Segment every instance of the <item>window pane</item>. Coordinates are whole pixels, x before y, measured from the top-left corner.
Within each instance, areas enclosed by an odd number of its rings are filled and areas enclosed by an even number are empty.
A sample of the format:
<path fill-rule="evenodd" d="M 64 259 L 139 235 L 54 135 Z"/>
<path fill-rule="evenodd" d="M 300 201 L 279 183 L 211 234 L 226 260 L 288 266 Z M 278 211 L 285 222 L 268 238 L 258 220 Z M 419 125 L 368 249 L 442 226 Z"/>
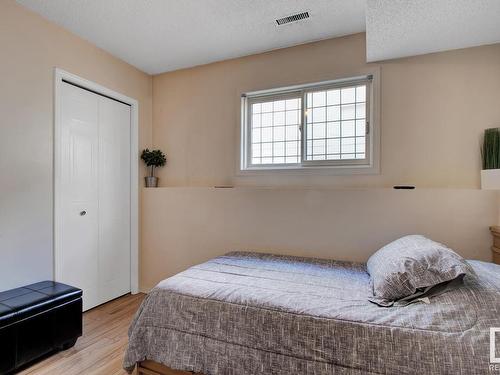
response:
<path fill-rule="evenodd" d="M 283 100 L 278 100 L 280 101 L 275 101 L 274 104 L 273 108 L 274 112 L 280 111 L 284 111 L 285 109 L 285 101 Z"/>
<path fill-rule="evenodd" d="M 252 147 L 252 157 L 260 157 L 261 155 L 261 145 L 259 144 L 253 144 Z"/>
<path fill-rule="evenodd" d="M 261 115 L 259 114 L 254 114 L 252 117 L 252 127 L 260 127 L 261 125 Z"/>
<path fill-rule="evenodd" d="M 336 105 L 340 104 L 340 90 L 336 89 L 337 90 L 331 90 L 327 91 L 327 105 Z"/>
<path fill-rule="evenodd" d="M 261 150 L 261 154 L 263 157 L 267 157 L 272 156 L 273 149 L 272 147 L 272 143 L 262 143 L 261 145 L 262 149 Z"/>
<path fill-rule="evenodd" d="M 313 143 L 313 155 L 324 154 L 326 153 L 325 140 L 323 139 L 321 140 L 314 140 Z"/>
<path fill-rule="evenodd" d="M 272 127 L 267 127 L 265 128 L 261 128 L 261 142 L 272 142 L 272 135 L 273 137 L 272 131 Z"/>
<path fill-rule="evenodd" d="M 362 119 L 366 117 L 365 114 L 365 107 L 366 107 L 365 103 L 357 103 L 356 106 L 356 118 L 358 119 Z"/>
<path fill-rule="evenodd" d="M 286 126 L 286 131 L 285 129 L 286 135 L 286 140 L 299 140 L 298 127 L 297 125 L 293 125 L 291 126 Z"/>
<path fill-rule="evenodd" d="M 347 120 L 354 119 L 355 117 L 355 105 L 353 104 L 349 105 L 342 105 L 341 108 L 341 119 L 343 120 Z"/>
<path fill-rule="evenodd" d="M 321 138 L 323 138 L 322 139 L 326 137 L 325 130 L 325 123 L 315 123 L 313 124 L 312 125 L 313 133 L 313 137 L 314 139 Z"/>
<path fill-rule="evenodd" d="M 340 154 L 340 139 L 336 138 L 338 139 L 328 139 L 327 142 L 327 154 Z"/>
<path fill-rule="evenodd" d="M 272 126 L 273 116 L 274 115 L 270 112 L 268 113 L 263 113 L 261 119 L 261 126 L 263 127 L 267 127 Z"/>
<path fill-rule="evenodd" d="M 335 138 L 340 137 L 341 133 L 340 132 L 340 122 L 331 122 L 327 123 L 327 138 Z"/>
<path fill-rule="evenodd" d="M 284 125 L 285 123 L 285 112 L 281 111 L 282 112 L 276 112 L 274 113 L 273 122 L 274 120 L 273 125 L 276 126 Z"/>
<path fill-rule="evenodd" d="M 358 136 L 367 134 L 366 133 L 366 121 L 364 120 L 357 120 L 356 123 L 356 135 Z"/>
<path fill-rule="evenodd" d="M 342 121 L 342 126 L 341 131 L 342 137 L 350 137 L 355 136 L 355 122 L 353 121 L 344 121 L 343 123 Z"/>
<path fill-rule="evenodd" d="M 257 128 L 252 130 L 252 143 L 257 143 L 261 142 L 261 129 L 259 128 Z"/>
<path fill-rule="evenodd" d="M 365 153 L 365 137 L 356 137 L 356 153 Z"/>
<path fill-rule="evenodd" d="M 291 142 L 286 142 L 286 146 L 285 151 L 287 156 L 295 156 L 299 155 L 299 143 L 295 141 Z"/>
<path fill-rule="evenodd" d="M 285 155 L 285 143 L 283 142 L 277 142 L 273 144 L 273 156 L 276 157 L 280 157 Z"/>
<path fill-rule="evenodd" d="M 340 106 L 336 105 L 335 106 L 331 106 L 327 107 L 327 121 L 336 121 L 340 120 Z"/>
<path fill-rule="evenodd" d="M 326 92 L 324 91 L 320 91 L 318 92 L 314 92 L 312 97 L 313 103 L 313 107 L 318 107 L 325 106 L 326 104 Z"/>
<path fill-rule="evenodd" d="M 365 154 L 366 122 L 366 104 L 365 100 L 366 94 L 366 85 L 355 86 L 336 89 L 315 91 L 307 94 L 309 108 L 307 117 L 306 160 L 323 160 L 323 153 L 327 160 L 353 159 Z"/>
<path fill-rule="evenodd" d="M 252 112 L 250 113 L 252 122 L 251 137 L 250 161 L 254 164 L 279 164 L 292 163 L 297 164 L 300 160 L 300 135 L 299 128 L 301 120 L 301 98 L 292 98 L 288 99 L 270 100 L 266 102 L 254 103 L 250 107 Z"/>
<path fill-rule="evenodd" d="M 341 102 L 344 103 L 353 103 L 356 101 L 355 98 L 356 97 L 355 88 L 353 87 L 349 88 L 345 88 L 341 89 Z"/>
<path fill-rule="evenodd" d="M 352 137 L 348 138 L 341 138 L 341 150 L 342 154 L 349 153 L 354 153 L 355 151 L 355 139 Z"/>
<path fill-rule="evenodd" d="M 273 141 L 284 141 L 285 139 L 285 128 L 284 126 L 280 126 L 278 127 L 274 127 L 274 132 Z"/>
<path fill-rule="evenodd" d="M 262 113 L 267 112 L 272 112 L 273 110 L 273 103 L 272 101 L 270 102 L 261 103 L 261 111 Z"/>
<path fill-rule="evenodd" d="M 297 98 L 298 99 L 289 99 L 285 101 L 286 105 L 286 110 L 296 110 L 300 109 L 300 102 L 301 100 Z"/>
<path fill-rule="evenodd" d="M 300 123 L 299 119 L 300 119 L 298 110 L 294 110 L 292 111 L 286 111 L 286 125 L 291 125 L 298 124 Z"/>
<path fill-rule="evenodd" d="M 321 107 L 317 108 L 313 108 L 312 113 L 312 122 L 322 122 L 326 121 L 326 114 L 325 107 Z"/>
<path fill-rule="evenodd" d="M 366 100 L 366 86 L 362 85 L 364 86 L 358 86 L 356 89 L 356 102 L 365 102 Z"/>

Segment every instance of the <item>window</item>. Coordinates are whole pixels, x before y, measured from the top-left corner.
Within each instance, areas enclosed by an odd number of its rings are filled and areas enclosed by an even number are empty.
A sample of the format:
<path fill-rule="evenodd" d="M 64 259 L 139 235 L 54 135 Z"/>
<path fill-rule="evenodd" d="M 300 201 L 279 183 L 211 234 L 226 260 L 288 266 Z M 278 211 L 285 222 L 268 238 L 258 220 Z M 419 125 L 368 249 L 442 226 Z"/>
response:
<path fill-rule="evenodd" d="M 370 99 L 372 95 L 372 75 L 355 78 L 249 93 L 242 96 L 242 142 L 241 146 L 242 156 L 241 169 L 293 169 L 313 167 L 343 167 L 364 168 L 373 166 L 373 144 L 370 134 L 370 120 L 372 116 L 370 109 Z"/>

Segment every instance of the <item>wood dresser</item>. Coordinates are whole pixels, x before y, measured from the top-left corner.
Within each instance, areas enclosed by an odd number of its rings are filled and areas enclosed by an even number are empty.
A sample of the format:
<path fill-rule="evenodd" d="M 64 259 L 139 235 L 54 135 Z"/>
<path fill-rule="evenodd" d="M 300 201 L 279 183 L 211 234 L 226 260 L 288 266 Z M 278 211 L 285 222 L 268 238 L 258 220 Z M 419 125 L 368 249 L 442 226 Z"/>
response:
<path fill-rule="evenodd" d="M 500 264 L 500 226 L 492 226 L 491 225 L 490 230 L 493 236 L 493 246 L 491 247 L 493 259 L 493 263 Z"/>

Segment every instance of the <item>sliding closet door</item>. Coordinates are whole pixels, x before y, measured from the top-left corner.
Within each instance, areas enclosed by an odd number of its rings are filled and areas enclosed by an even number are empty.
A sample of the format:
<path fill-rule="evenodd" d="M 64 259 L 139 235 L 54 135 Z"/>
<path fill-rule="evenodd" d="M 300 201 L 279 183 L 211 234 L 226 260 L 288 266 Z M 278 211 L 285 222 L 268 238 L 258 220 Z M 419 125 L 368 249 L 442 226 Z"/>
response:
<path fill-rule="evenodd" d="M 104 302 L 129 292 L 130 288 L 130 106 L 101 96 L 99 102 L 99 219 L 99 268 L 101 297 Z"/>
<path fill-rule="evenodd" d="M 58 229 L 61 242 L 61 269 L 59 281 L 82 288 L 84 292 L 84 307 L 89 307 L 97 305 L 99 300 L 99 273 L 98 262 L 99 256 L 98 235 L 99 231 L 98 214 L 98 188 L 99 108 L 99 96 L 67 84 L 63 84 L 61 121 L 62 119 L 61 142 L 62 153 L 61 176 L 61 189 L 59 199 L 61 203 L 61 225 Z"/>
<path fill-rule="evenodd" d="M 57 280 L 83 289 L 84 311 L 130 291 L 130 107 L 126 105 L 63 82 L 61 104 L 61 147 L 62 152 L 61 169 L 61 188 L 56 198 L 60 203 L 60 223 L 56 228 L 56 235 L 60 240 L 60 265 Z"/>

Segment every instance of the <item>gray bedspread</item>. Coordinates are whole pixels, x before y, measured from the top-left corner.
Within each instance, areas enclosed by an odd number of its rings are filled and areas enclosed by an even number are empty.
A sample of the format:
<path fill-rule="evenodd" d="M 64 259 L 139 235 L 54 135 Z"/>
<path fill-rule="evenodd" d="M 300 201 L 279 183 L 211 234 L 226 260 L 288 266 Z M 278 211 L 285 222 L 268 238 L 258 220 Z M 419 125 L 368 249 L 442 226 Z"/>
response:
<path fill-rule="evenodd" d="M 131 372 L 136 362 L 149 359 L 173 368 L 210 374 L 367 374 L 372 373 L 395 374 L 482 374 L 490 373 L 489 352 L 489 327 L 500 327 L 500 266 L 484 262 L 470 261 L 478 277 L 465 277 L 463 286 L 431 298 L 429 304 L 420 302 L 401 307 L 382 308 L 368 301 L 371 294 L 369 278 L 364 264 L 243 252 L 233 252 L 193 267 L 161 282 L 147 296 L 132 322 L 129 332 L 129 343 L 123 366 Z"/>

